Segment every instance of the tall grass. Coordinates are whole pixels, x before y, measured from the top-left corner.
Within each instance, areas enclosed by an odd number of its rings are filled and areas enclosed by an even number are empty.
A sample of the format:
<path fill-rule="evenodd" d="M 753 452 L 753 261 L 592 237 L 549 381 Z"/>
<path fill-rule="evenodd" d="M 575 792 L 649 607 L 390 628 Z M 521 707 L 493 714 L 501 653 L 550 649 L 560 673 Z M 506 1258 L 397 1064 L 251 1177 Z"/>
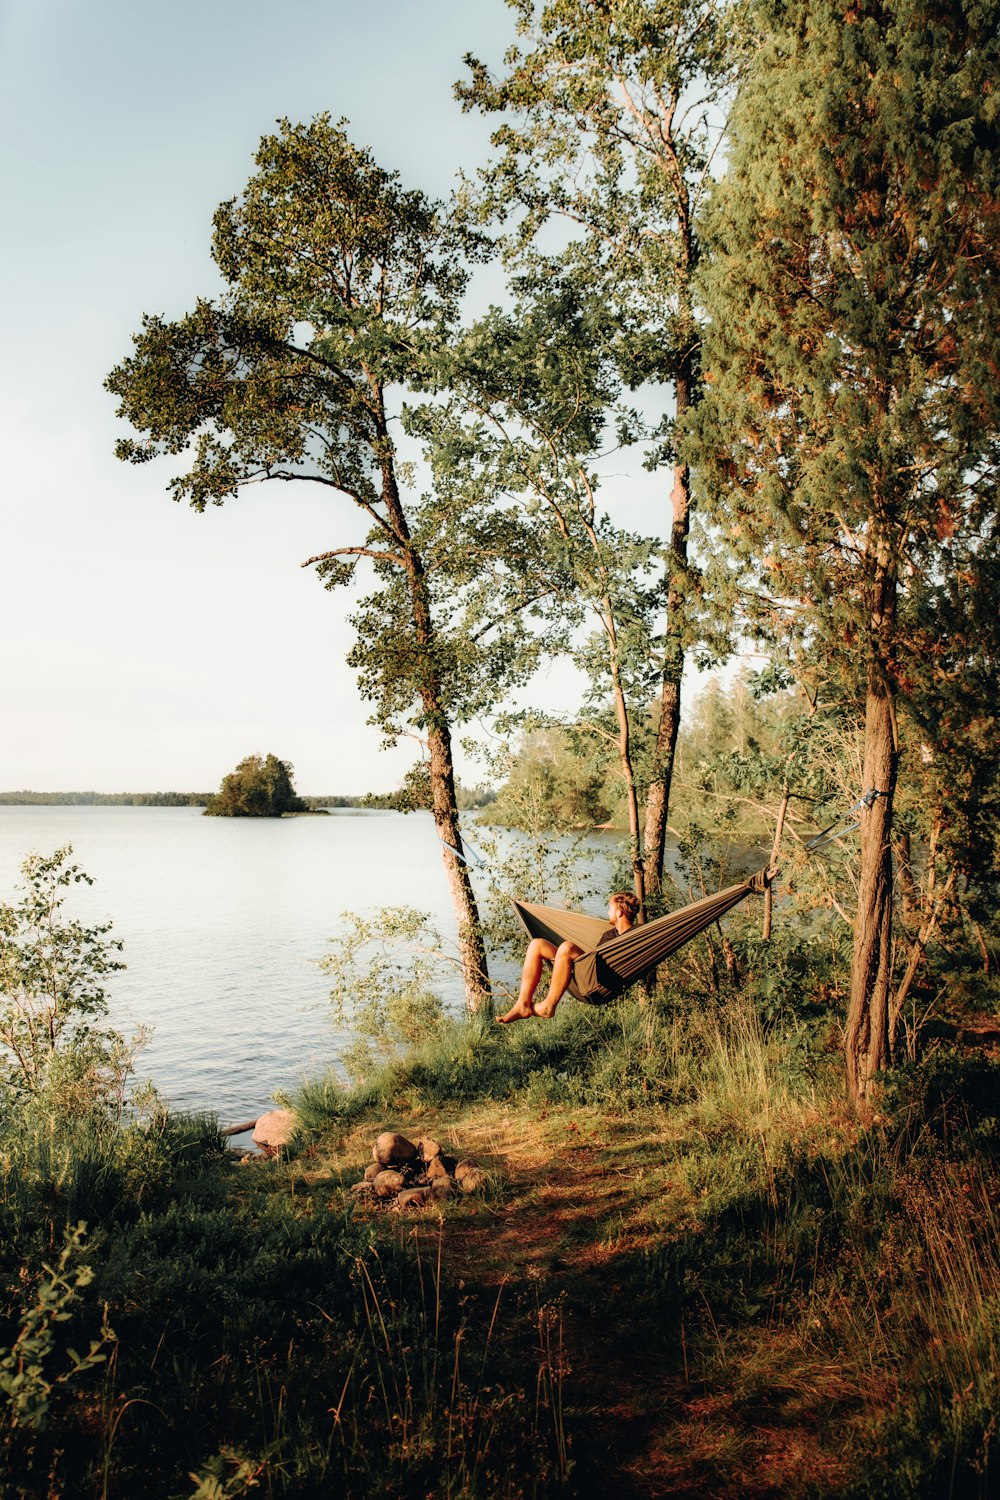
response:
<path fill-rule="evenodd" d="M 995 1494 L 1000 1473 L 995 1436 L 1000 1370 L 1000 1218 L 997 1211 L 998 1181 L 977 1162 L 950 1167 L 941 1159 L 935 1171 L 906 1166 L 893 1178 L 899 1208 L 881 1242 L 879 1259 L 859 1260 L 856 1286 L 848 1297 L 831 1290 L 823 1311 L 826 1324 L 876 1394 L 881 1389 L 885 1409 L 868 1422 L 873 1460 L 864 1482 L 849 1487 L 850 1495 L 906 1497 Z"/>

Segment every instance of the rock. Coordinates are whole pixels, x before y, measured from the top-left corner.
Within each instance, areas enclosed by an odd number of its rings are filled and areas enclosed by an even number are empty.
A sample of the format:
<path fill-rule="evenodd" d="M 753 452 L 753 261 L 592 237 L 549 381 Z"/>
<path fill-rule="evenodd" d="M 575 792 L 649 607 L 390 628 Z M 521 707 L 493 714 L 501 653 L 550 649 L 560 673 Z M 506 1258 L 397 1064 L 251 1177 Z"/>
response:
<path fill-rule="evenodd" d="M 394 1196 L 407 1186 L 403 1172 L 391 1169 L 380 1171 L 372 1181 L 371 1185 L 379 1197 L 386 1198 Z"/>
<path fill-rule="evenodd" d="M 366 1196 L 375 1196 L 375 1189 L 373 1183 L 369 1180 L 364 1180 L 354 1184 L 351 1188 L 352 1194 L 359 1197 Z"/>
<path fill-rule="evenodd" d="M 431 1192 L 432 1198 L 436 1201 L 446 1198 L 452 1193 L 452 1179 L 446 1174 L 435 1178 L 431 1187 Z"/>
<path fill-rule="evenodd" d="M 454 1175 L 457 1183 L 463 1193 L 473 1193 L 485 1183 L 485 1173 L 471 1162 L 463 1161 L 457 1164 Z"/>
<path fill-rule="evenodd" d="M 433 1184 L 437 1180 L 448 1180 L 449 1175 L 443 1161 L 439 1155 L 430 1159 L 427 1165 L 426 1174 L 427 1179 Z"/>
<path fill-rule="evenodd" d="M 442 1149 L 439 1143 L 431 1138 L 422 1137 L 417 1140 L 418 1151 L 425 1164 L 429 1164 L 432 1160 L 440 1158 L 442 1154 Z"/>
<path fill-rule="evenodd" d="M 263 1148 L 269 1148 L 273 1151 L 285 1147 L 290 1143 L 296 1124 L 296 1118 L 293 1111 L 286 1109 L 277 1109 L 259 1117 L 254 1128 L 252 1138 L 255 1144 Z"/>
<path fill-rule="evenodd" d="M 427 1205 L 431 1197 L 431 1189 L 426 1187 L 422 1188 L 418 1187 L 405 1190 L 399 1193 L 395 1204 L 400 1210 L 417 1209 Z"/>
<path fill-rule="evenodd" d="M 371 1183 L 383 1168 L 378 1162 L 373 1162 L 366 1167 L 364 1175 L 365 1181 Z"/>
<path fill-rule="evenodd" d="M 416 1145 L 397 1133 L 384 1131 L 376 1140 L 373 1150 L 374 1160 L 385 1167 L 406 1165 L 414 1160 L 418 1154 Z"/>

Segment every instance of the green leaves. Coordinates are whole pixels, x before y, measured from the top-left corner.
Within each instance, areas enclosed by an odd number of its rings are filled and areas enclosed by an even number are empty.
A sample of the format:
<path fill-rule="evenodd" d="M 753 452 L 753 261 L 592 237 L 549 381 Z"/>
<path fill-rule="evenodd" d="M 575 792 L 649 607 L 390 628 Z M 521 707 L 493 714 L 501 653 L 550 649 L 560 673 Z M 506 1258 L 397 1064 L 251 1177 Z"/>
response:
<path fill-rule="evenodd" d="M 69 887 L 80 882 L 93 883 L 79 867 L 69 863 L 71 849 L 68 845 L 50 855 L 30 854 L 22 864 L 23 893 L 19 901 L 0 904 L 0 1076 L 19 1094 L 38 1095 L 49 1083 L 60 1050 L 75 1050 L 86 1056 L 95 1096 L 106 1086 L 114 1093 L 118 1086 L 113 1076 L 102 1080 L 102 1065 L 122 1056 L 121 1038 L 114 1032 L 96 1031 L 93 1023 L 107 1013 L 107 996 L 104 983 L 108 975 L 125 967 L 116 957 L 123 944 L 110 938 L 111 924 L 88 925 L 65 917 L 62 910 Z"/>
<path fill-rule="evenodd" d="M 977 146 L 996 136 L 986 79 L 997 64 L 996 15 L 972 18 L 961 5 L 939 8 L 931 31 L 919 6 L 906 3 L 844 15 L 816 0 L 790 10 L 761 5 L 758 24 L 766 37 L 736 100 L 729 173 L 718 189 L 707 229 L 710 253 L 701 286 L 712 319 L 706 349 L 708 395 L 694 422 L 696 459 L 709 495 L 709 510 L 752 593 L 743 595 L 748 614 L 764 634 L 804 642 L 817 680 L 869 640 L 875 527 L 885 541 L 887 564 L 900 582 L 900 650 L 909 653 L 907 618 L 924 578 L 949 565 L 953 546 L 941 528 L 980 530 L 989 507 L 980 477 L 997 463 L 1000 422 L 997 250 L 987 205 L 997 185 L 995 163 L 980 173 Z"/>
<path fill-rule="evenodd" d="M 81 1222 L 67 1232 L 65 1242 L 55 1266 L 44 1264 L 31 1301 L 26 1301 L 20 1313 L 20 1325 L 12 1346 L 0 1349 L 0 1392 L 5 1399 L 0 1405 L 0 1426 L 41 1431 L 47 1424 L 60 1389 L 107 1359 L 105 1348 L 115 1343 L 115 1331 L 103 1320 L 99 1336 L 91 1340 L 84 1354 L 65 1346 L 57 1326 L 69 1323 L 78 1309 L 80 1294 L 94 1279 L 92 1267 L 78 1263 L 84 1247 L 86 1225 Z"/>
<path fill-rule="evenodd" d="M 232 773 L 224 777 L 219 793 L 209 799 L 205 809 L 206 816 L 247 817 L 279 817 L 286 813 L 308 811 L 308 806 L 295 792 L 292 783 L 293 766 L 270 753 L 264 757 L 255 754 L 244 758 Z"/>

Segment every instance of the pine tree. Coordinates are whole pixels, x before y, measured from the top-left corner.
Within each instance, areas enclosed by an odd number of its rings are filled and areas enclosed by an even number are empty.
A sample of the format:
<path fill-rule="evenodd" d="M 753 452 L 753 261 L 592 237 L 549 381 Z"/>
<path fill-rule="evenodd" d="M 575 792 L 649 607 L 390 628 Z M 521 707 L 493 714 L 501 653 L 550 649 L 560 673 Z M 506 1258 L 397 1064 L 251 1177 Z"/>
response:
<path fill-rule="evenodd" d="M 892 941 L 892 814 L 901 754 L 908 753 L 903 708 L 919 697 L 925 719 L 956 690 L 955 676 L 975 679 L 974 663 L 945 650 L 933 600 L 944 588 L 968 638 L 996 571 L 1000 442 L 1000 251 L 997 232 L 1000 179 L 996 81 L 1000 73 L 1000 6 L 971 0 L 861 0 L 846 7 L 823 0 L 761 0 L 756 15 L 762 42 L 740 89 L 733 116 L 729 164 L 711 215 L 703 293 L 711 320 L 704 353 L 709 394 L 696 415 L 694 452 L 749 628 L 772 642 L 815 698 L 846 700 L 864 720 L 863 788 L 877 794 L 864 815 L 847 1036 L 847 1081 L 855 1098 L 865 1098 L 887 1060 Z"/>

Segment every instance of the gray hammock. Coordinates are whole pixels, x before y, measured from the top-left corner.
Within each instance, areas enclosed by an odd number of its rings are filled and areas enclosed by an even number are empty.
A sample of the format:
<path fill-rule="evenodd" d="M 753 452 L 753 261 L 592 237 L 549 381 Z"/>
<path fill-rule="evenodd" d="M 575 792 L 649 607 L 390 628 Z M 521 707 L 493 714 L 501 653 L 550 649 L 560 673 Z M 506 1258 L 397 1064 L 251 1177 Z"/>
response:
<path fill-rule="evenodd" d="M 763 894 L 775 872 L 769 867 L 739 883 L 678 910 L 632 928 L 596 947 L 608 928 L 608 920 L 542 905 L 512 901 L 523 926 L 531 938 L 544 938 L 557 946 L 564 941 L 572 942 L 584 951 L 574 963 L 568 991 L 582 1002 L 599 1004 L 616 997 L 655 969 L 667 957 L 743 901 L 751 893 Z"/>

